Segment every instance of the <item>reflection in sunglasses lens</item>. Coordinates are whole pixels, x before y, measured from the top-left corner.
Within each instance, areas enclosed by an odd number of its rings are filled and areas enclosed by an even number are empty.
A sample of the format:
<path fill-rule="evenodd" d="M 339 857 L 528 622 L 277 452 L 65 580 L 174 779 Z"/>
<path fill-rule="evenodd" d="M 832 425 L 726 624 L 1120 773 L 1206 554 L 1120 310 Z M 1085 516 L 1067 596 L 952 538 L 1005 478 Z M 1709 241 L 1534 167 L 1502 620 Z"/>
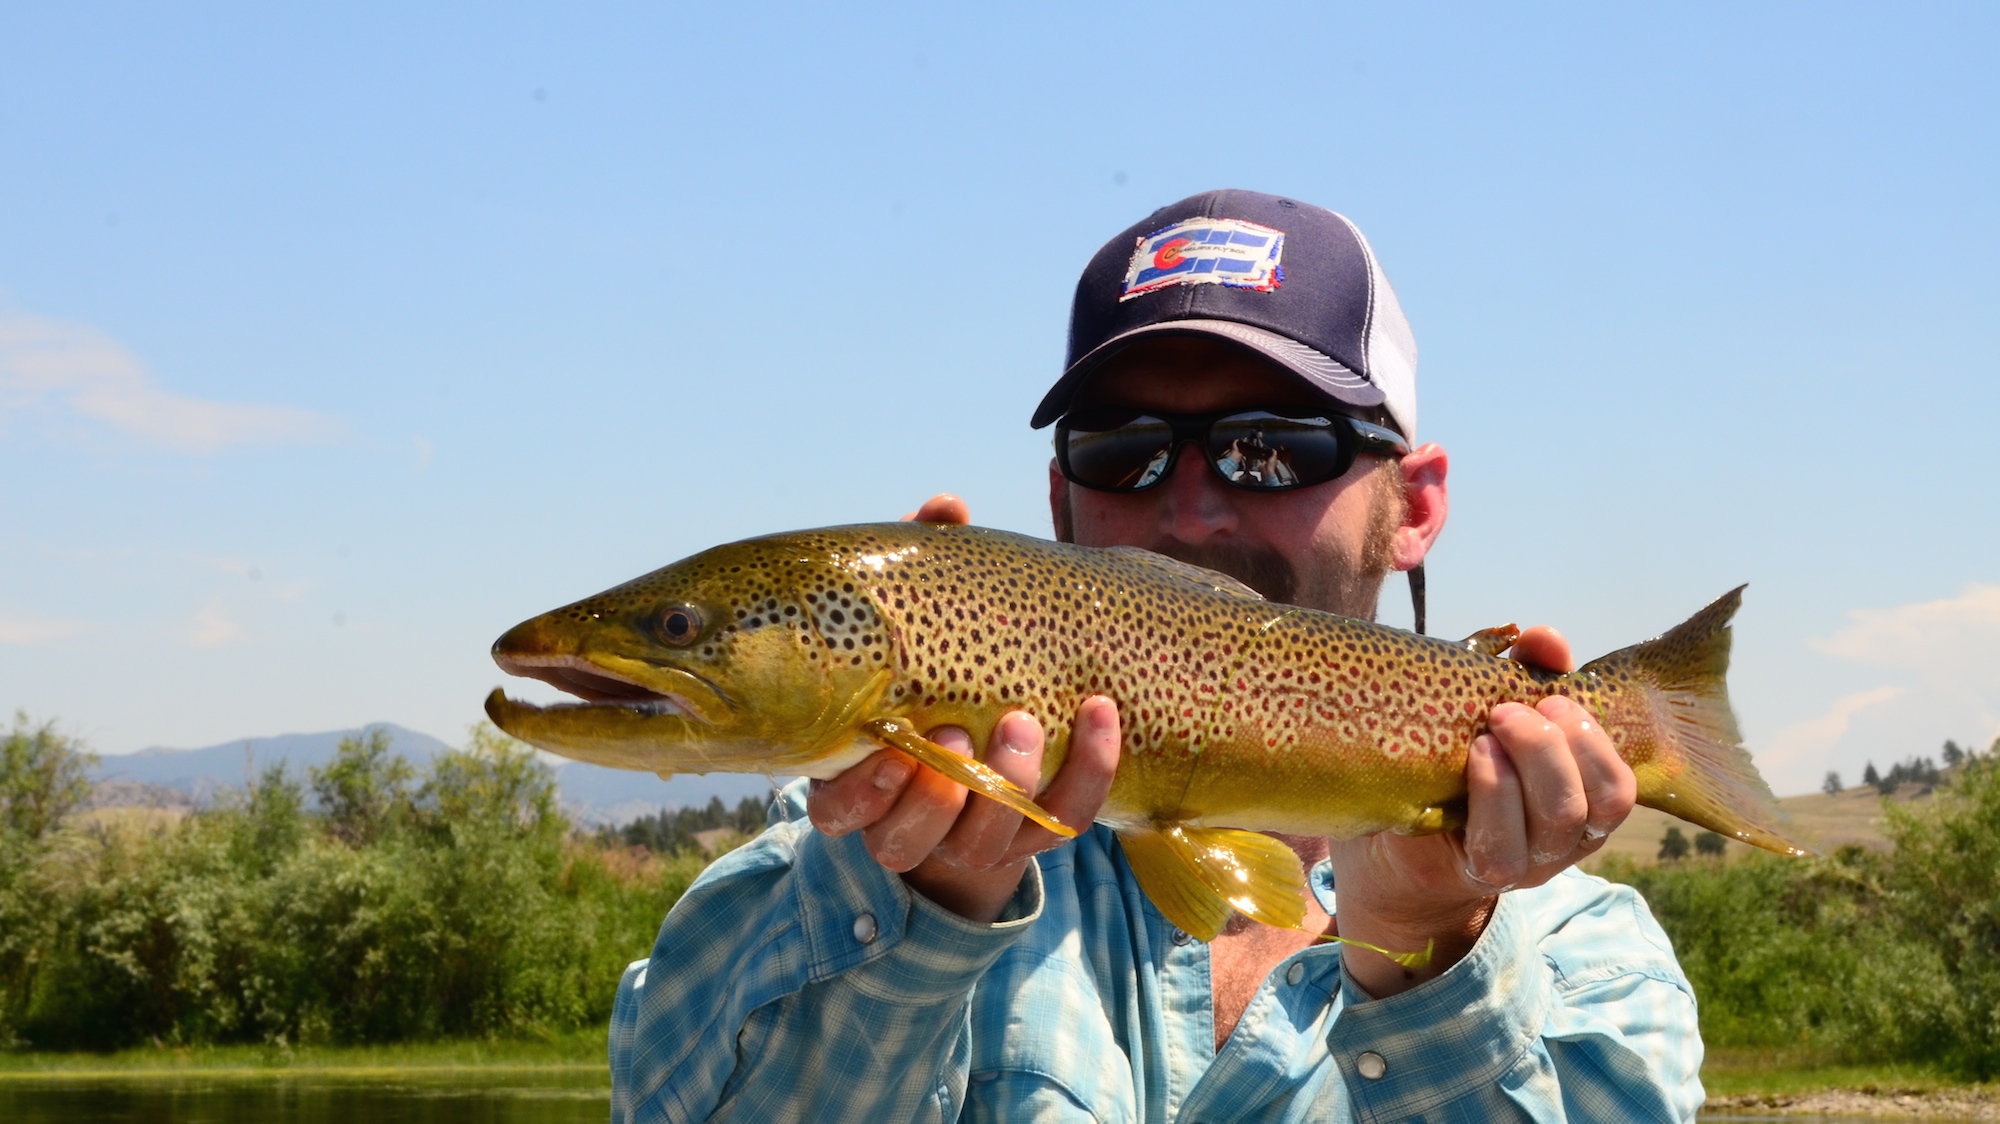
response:
<path fill-rule="evenodd" d="M 1067 435 L 1067 453 L 1070 470 L 1079 481 L 1093 487 L 1117 490 L 1138 489 L 1156 482 L 1165 470 L 1171 454 L 1173 438 L 1172 427 L 1162 419 L 1140 416 L 1116 428 L 1098 431 L 1070 430 Z"/>
<path fill-rule="evenodd" d="M 1214 422 L 1209 435 L 1209 454 L 1224 478 L 1239 486 L 1254 488 L 1280 488 L 1324 481 L 1340 473 L 1341 443 L 1337 432 L 1326 418 L 1293 419 L 1258 411 L 1224 417 Z"/>

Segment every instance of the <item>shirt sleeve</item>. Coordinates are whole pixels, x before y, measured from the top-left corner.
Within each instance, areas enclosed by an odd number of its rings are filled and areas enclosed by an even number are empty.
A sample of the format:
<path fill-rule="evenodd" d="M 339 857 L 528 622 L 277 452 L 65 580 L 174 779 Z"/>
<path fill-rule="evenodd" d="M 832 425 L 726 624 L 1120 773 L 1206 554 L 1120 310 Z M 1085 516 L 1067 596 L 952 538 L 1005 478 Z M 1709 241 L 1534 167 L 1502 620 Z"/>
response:
<path fill-rule="evenodd" d="M 1043 882 L 1034 863 L 999 925 L 971 923 L 926 900 L 872 860 L 858 834 L 834 839 L 801 822 L 777 825 L 709 867 L 666 917 L 650 958 L 627 969 L 615 1002 L 609 1041 L 613 1124 L 665 1121 L 946 1120 L 955 1118 L 965 1095 L 969 1053 L 968 998 L 978 978 L 1040 913 Z"/>
<path fill-rule="evenodd" d="M 1352 1115 L 1362 1120 L 1692 1121 L 1705 1098 L 1698 1076 L 1702 1055 L 1692 991 L 1674 959 L 1669 941 L 1635 892 L 1571 870 L 1540 889 L 1505 894 L 1473 952 L 1439 978 L 1388 999 L 1372 1000 L 1346 976 L 1341 1009 L 1327 1041 Z"/>

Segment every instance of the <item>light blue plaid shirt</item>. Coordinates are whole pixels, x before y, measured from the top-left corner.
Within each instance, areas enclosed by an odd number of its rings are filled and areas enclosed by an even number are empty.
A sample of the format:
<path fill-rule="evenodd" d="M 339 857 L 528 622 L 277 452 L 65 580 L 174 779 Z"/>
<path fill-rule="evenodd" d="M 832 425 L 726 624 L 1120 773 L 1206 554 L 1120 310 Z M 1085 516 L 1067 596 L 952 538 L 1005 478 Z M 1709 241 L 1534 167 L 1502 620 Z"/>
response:
<path fill-rule="evenodd" d="M 613 1122 L 770 1121 L 1691 1121 L 1703 1100 L 1694 1000 L 1665 935 L 1634 891 L 1571 870 L 1541 888 L 1506 893 L 1474 951 L 1443 975 L 1400 995 L 1373 1001 L 1346 976 L 1338 946 L 1322 945 L 1292 955 L 1269 974 L 1222 1051 L 1215 1051 L 1208 947 L 1179 933 L 1146 901 L 1110 832 L 1102 827 L 1039 859 L 999 925 L 973 924 L 929 902 L 871 860 L 858 834 L 830 840 L 803 822 L 803 784 L 791 786 L 773 812 L 791 817 L 712 865 L 667 916 L 650 959 L 632 964 L 620 984 L 610 1030 Z"/>

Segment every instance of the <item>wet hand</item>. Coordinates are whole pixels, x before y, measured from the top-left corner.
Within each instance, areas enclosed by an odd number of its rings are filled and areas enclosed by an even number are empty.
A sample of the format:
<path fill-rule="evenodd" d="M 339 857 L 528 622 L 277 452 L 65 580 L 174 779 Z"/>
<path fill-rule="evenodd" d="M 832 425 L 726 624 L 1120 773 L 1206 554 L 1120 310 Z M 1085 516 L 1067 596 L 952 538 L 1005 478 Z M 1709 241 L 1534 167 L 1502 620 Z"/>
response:
<path fill-rule="evenodd" d="M 1443 972 L 1469 951 L 1484 928 L 1500 891 L 1540 885 L 1599 849 L 1634 806 L 1637 782 L 1596 720 L 1572 701 L 1557 695 L 1531 707 L 1511 702 L 1495 707 L 1488 719 L 1489 732 L 1475 738 L 1467 763 L 1468 817 L 1462 830 L 1415 838 L 1384 833 L 1334 845 L 1340 933 L 1399 951 L 1421 949 L 1430 938 L 1438 942 L 1430 967 L 1408 970 L 1376 954 L 1353 950 L 1348 966 L 1365 989 L 1382 998 Z M 1509 655 L 1538 668 L 1567 672 L 1574 667 L 1568 643 L 1553 629 L 1537 626 L 1520 635 Z"/>
<path fill-rule="evenodd" d="M 816 829 L 834 837 L 860 830 L 870 854 L 887 869 L 900 873 L 911 887 L 943 907 L 974 921 L 991 922 L 1004 910 L 1034 856 L 1067 840 L 992 801 L 977 797 L 899 751 L 885 748 L 829 781 L 813 783 L 807 810 Z M 1022 711 L 1008 712 L 993 729 L 985 763 L 1035 796 L 1038 803 L 1066 824 L 1087 825 L 1095 818 L 1109 790 L 1119 752 L 1118 716 L 1112 701 L 1097 695 L 1083 702 L 1075 718 L 1067 758 L 1045 789 L 1040 784 L 1044 736 L 1038 721 Z M 925 736 L 955 753 L 971 755 L 972 743 L 963 729 L 943 726 Z"/>

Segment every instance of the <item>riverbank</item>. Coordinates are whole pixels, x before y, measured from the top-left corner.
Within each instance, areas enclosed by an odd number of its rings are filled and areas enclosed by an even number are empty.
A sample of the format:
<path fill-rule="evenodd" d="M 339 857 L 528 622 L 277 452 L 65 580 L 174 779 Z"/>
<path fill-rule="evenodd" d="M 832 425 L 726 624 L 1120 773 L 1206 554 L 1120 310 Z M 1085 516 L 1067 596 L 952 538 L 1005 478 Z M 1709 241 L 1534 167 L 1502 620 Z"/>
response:
<path fill-rule="evenodd" d="M 473 1040 L 348 1047 L 219 1046 L 215 1047 L 144 1047 L 108 1053 L 0 1053 L 0 1082 L 44 1080 L 150 1080 L 184 1075 L 220 1078 L 251 1078 L 296 1074 L 345 1079 L 404 1079 L 471 1071 L 529 1070 L 547 1072 L 604 1073 L 608 1085 L 605 1036 L 600 1028 L 535 1040 Z"/>
<path fill-rule="evenodd" d="M 1841 1063 L 1822 1054 L 1794 1051 L 1710 1049 L 1701 1073 L 1708 1096 L 1704 1115 L 1733 1114 L 1924 1119 L 1957 1121 L 2000 1120 L 2000 1085 L 1956 1082 L 1928 1065 L 1908 1062 L 1861 1064 Z"/>
<path fill-rule="evenodd" d="M 560 1078 L 564 1086 L 608 1085 L 603 1032 L 595 1029 L 537 1040 L 472 1040 L 380 1046 L 332 1047 L 147 1047 L 109 1053 L 0 1053 L 0 1083 L 157 1081 L 178 1078 L 252 1082 L 291 1078 L 395 1083 L 511 1076 Z M 1706 1112 L 2000 1121 L 2000 1085 L 1955 1083 L 1932 1068 L 1914 1063 L 1847 1064 L 1807 1052 L 1710 1049 L 1702 1076 L 1709 1095 Z"/>

